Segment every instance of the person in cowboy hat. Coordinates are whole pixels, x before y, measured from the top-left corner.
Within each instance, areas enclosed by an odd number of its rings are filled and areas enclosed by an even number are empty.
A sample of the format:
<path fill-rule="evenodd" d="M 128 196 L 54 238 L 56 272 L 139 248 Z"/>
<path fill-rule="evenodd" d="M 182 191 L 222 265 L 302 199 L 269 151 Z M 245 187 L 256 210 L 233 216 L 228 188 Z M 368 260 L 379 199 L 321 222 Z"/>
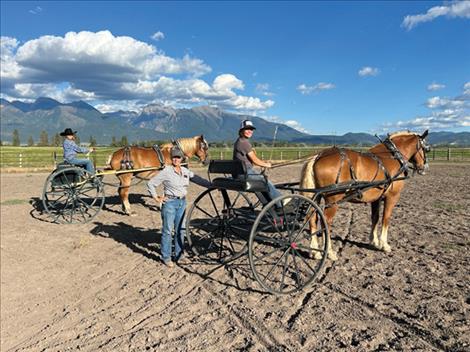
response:
<path fill-rule="evenodd" d="M 255 153 L 249 140 L 253 135 L 254 131 L 256 128 L 251 120 L 243 120 L 240 125 L 239 132 L 238 131 L 239 136 L 234 145 L 233 154 L 233 160 L 240 160 L 245 164 L 246 168 L 247 174 L 260 174 L 252 167 L 257 166 L 267 168 L 272 167 L 271 163 L 259 159 Z M 281 193 L 277 190 L 272 182 L 268 181 L 268 190 L 269 196 L 273 199 L 281 196 Z"/>
<path fill-rule="evenodd" d="M 177 147 L 171 148 L 171 155 L 172 165 L 168 165 L 155 176 L 150 179 L 147 184 L 148 190 L 154 200 L 159 204 L 164 203 L 161 209 L 162 225 L 161 250 L 161 255 L 163 263 L 169 267 L 173 267 L 172 256 L 172 232 L 175 231 L 174 242 L 174 259 L 181 265 L 183 257 L 183 246 L 185 230 L 184 227 L 184 221 L 186 206 L 186 199 L 187 189 L 190 181 L 204 187 L 211 187 L 211 182 L 195 174 L 185 167 L 180 166 L 184 156 L 181 150 Z M 156 188 L 163 183 L 164 196 L 157 196 Z"/>
<path fill-rule="evenodd" d="M 89 148 L 79 147 L 75 142 L 75 135 L 78 131 L 74 131 L 73 132 L 71 128 L 67 128 L 59 135 L 65 137 L 63 142 L 64 160 L 69 163 L 73 165 L 81 166 L 85 166 L 86 170 L 92 174 L 96 173 L 95 172 L 92 162 L 88 159 L 77 159 L 76 157 L 77 153 L 85 153 L 92 152 L 96 149 L 92 148 L 88 149 Z"/>

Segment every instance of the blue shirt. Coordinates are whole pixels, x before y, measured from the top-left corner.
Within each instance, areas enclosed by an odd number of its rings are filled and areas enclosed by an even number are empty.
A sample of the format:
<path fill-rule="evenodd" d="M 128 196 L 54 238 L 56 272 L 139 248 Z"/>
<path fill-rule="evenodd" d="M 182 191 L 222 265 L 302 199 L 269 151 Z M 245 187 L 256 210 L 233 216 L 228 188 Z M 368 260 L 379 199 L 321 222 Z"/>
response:
<path fill-rule="evenodd" d="M 64 160 L 69 161 L 76 158 L 76 154 L 79 153 L 87 153 L 89 149 L 85 148 L 79 147 L 74 141 L 69 139 L 65 139 L 63 145 L 64 156 Z"/>

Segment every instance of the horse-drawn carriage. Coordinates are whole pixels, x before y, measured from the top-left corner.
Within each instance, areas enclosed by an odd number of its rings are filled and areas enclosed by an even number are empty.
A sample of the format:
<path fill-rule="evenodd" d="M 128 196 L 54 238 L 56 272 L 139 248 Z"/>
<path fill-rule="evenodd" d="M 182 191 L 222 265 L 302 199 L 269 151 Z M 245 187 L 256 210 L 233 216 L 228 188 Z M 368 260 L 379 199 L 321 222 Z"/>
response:
<path fill-rule="evenodd" d="M 384 219 L 381 236 L 377 248 L 387 251 L 387 222 L 408 172 L 410 160 L 416 170 L 423 171 L 426 164 L 425 152 L 428 148 L 424 141 L 427 131 L 422 135 L 410 134 L 389 136 L 386 141 L 375 147 L 368 153 L 360 153 L 334 148 L 316 158 L 310 158 L 304 166 L 300 182 L 276 184 L 284 194 L 271 200 L 267 191 L 267 176 L 247 174 L 241 161 L 211 160 L 208 171 L 213 187 L 202 192 L 195 200 L 187 212 L 185 226 L 187 242 L 193 254 L 203 261 L 227 263 L 247 254 L 253 275 L 262 287 L 271 293 L 284 294 L 301 290 L 318 277 L 328 256 L 332 254 L 329 231 L 338 204 L 343 201 L 360 201 L 372 203 L 373 235 L 377 236 L 378 207 L 373 205 L 385 199 Z M 47 179 L 43 195 L 44 207 L 56 221 L 63 220 L 68 223 L 89 221 L 97 214 L 104 204 L 103 184 L 99 177 L 94 177 L 82 169 L 70 166 L 56 169 Z M 313 171 L 322 176 L 314 165 L 328 163 L 332 164 L 322 170 L 331 170 L 327 176 L 334 181 L 316 179 L 317 187 L 306 187 L 305 181 Z M 375 167 L 361 170 L 360 165 L 376 162 Z M 387 196 L 391 199 L 391 208 L 387 210 Z M 123 170 L 114 172 L 131 173 L 137 170 Z M 213 178 L 217 173 L 225 176 Z"/>

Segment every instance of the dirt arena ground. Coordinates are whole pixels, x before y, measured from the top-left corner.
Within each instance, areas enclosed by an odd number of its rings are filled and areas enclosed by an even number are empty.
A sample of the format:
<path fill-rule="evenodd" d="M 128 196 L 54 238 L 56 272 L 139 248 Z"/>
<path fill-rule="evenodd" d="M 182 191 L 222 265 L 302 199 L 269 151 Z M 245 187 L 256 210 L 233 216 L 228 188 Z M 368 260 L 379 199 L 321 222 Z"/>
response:
<path fill-rule="evenodd" d="M 335 262 L 328 261 L 324 271 L 317 282 L 304 291 L 294 295 L 276 296 L 264 293 L 247 269 L 249 260 L 244 257 L 229 265 L 209 268 L 194 261 L 181 267 L 165 268 L 159 260 L 160 215 L 147 195 L 143 184 L 137 186 L 131 199 L 138 216 L 128 217 L 121 214 L 114 188 L 107 187 L 107 207 L 91 223 L 79 225 L 59 225 L 50 223 L 35 207 L 47 174 L 1 174 L 1 351 L 67 351 L 74 350 L 97 351 L 300 351 L 470 351 L 470 164 L 432 164 L 428 175 L 415 177 L 408 181 L 400 201 L 394 212 L 388 238 L 393 251 L 387 254 L 371 249 L 368 245 L 370 207 L 361 205 L 344 204 L 336 217 L 332 240 L 340 258 Z M 270 176 L 275 182 L 298 180 L 299 166 L 273 170 Z M 189 203 L 203 190 L 193 184 L 190 188 Z"/>

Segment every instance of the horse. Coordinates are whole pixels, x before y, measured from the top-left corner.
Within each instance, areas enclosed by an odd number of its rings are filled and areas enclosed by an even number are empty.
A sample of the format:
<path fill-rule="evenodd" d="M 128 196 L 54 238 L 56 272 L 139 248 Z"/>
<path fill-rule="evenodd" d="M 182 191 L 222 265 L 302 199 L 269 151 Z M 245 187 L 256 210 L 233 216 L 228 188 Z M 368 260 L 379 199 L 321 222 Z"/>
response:
<path fill-rule="evenodd" d="M 129 169 L 129 172 L 123 173 L 117 175 L 120 181 L 118 191 L 121 199 L 123 210 L 127 215 L 136 215 L 131 211 L 131 207 L 128 199 L 132 178 L 136 176 L 142 179 L 149 179 L 155 175 L 159 170 L 141 171 L 132 172 L 132 169 L 149 168 L 158 168 L 171 164 L 170 152 L 172 147 L 177 147 L 182 151 L 186 158 L 197 156 L 200 161 L 204 165 L 208 165 L 209 161 L 208 144 L 203 135 L 186 138 L 176 139 L 173 143 L 166 143 L 159 147 L 162 157 L 162 161 L 153 147 L 139 147 L 135 146 L 122 148 L 113 153 L 108 162 L 110 168 L 117 171 Z"/>
<path fill-rule="evenodd" d="M 423 176 L 428 168 L 426 154 L 430 149 L 425 139 L 428 134 L 428 129 L 421 135 L 407 131 L 403 131 L 390 134 L 379 144 L 374 146 L 365 153 L 334 147 L 321 151 L 316 158 L 305 163 L 302 168 L 300 185 L 301 189 L 312 189 L 316 187 L 338 186 L 337 191 L 326 192 L 321 196 L 325 201 L 325 209 L 324 213 L 329 229 L 331 229 L 334 217 L 337 211 L 339 202 L 346 201 L 357 203 L 370 203 L 372 225 L 370 235 L 371 245 L 377 249 L 389 253 L 391 249 L 387 239 L 390 218 L 394 207 L 398 201 L 410 169 Z M 311 245 L 312 255 L 316 260 L 321 258 L 319 251 L 317 236 L 313 235 L 316 229 L 316 217 L 310 220 Z M 384 203 L 381 232 L 378 237 L 378 224 L 381 199 Z M 333 251 L 330 240 L 328 251 L 328 258 L 335 261 L 338 255 Z M 358 182 L 364 186 L 358 191 L 354 189 L 354 183 Z M 348 189 L 348 183 L 353 186 Z"/>

